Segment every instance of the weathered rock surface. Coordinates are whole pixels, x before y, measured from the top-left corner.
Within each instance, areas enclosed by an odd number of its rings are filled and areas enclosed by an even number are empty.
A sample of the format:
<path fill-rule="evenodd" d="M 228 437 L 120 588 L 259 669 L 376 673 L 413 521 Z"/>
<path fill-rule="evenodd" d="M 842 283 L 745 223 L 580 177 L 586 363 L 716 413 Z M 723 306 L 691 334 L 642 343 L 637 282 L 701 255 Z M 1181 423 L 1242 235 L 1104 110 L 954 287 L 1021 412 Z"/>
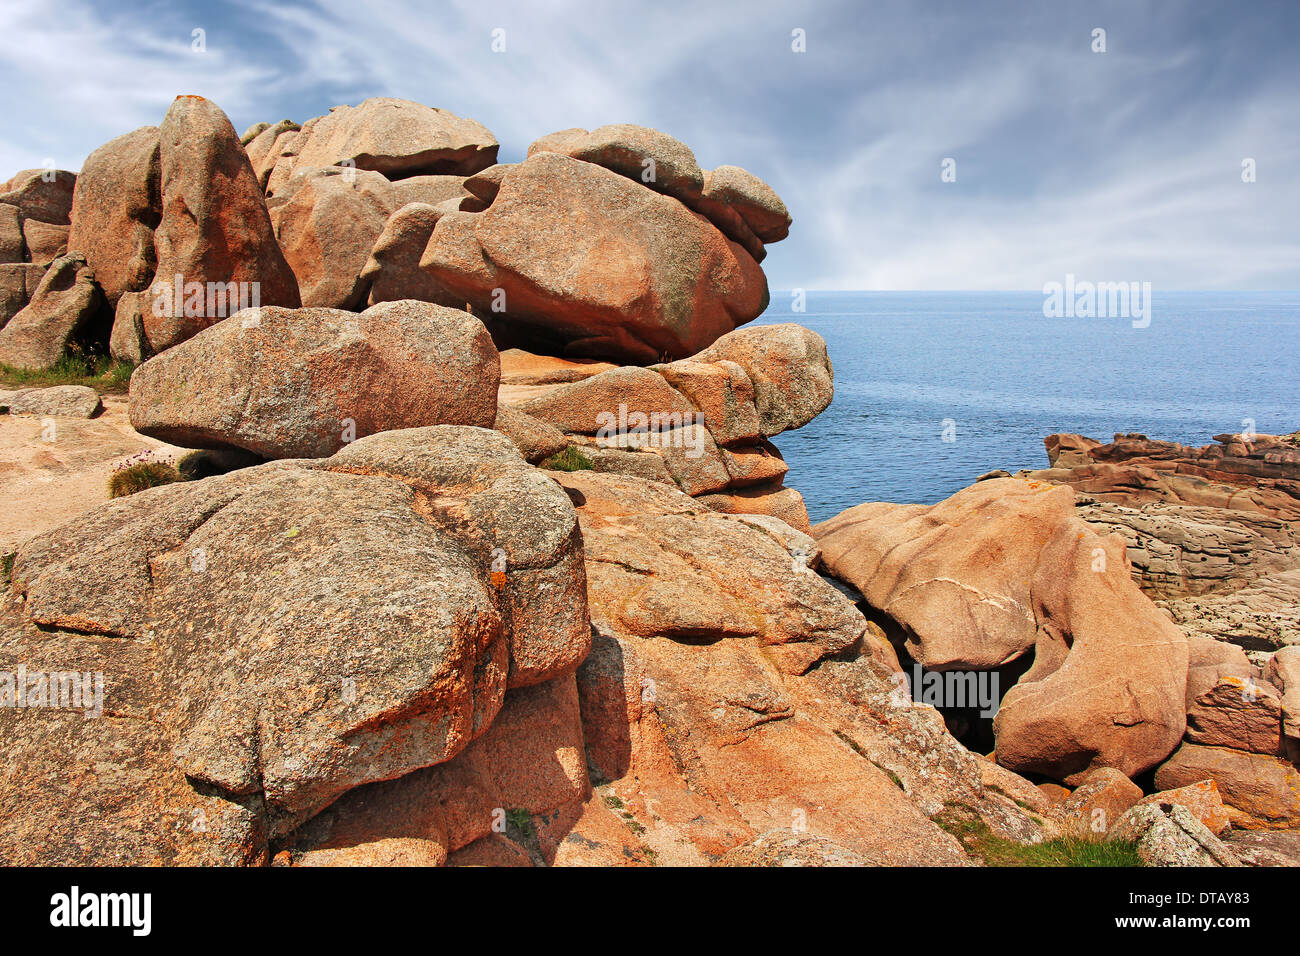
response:
<path fill-rule="evenodd" d="M 788 236 L 791 217 L 785 205 L 769 185 L 746 170 L 733 166 L 719 166 L 705 175 L 702 196 L 735 211 L 763 244 L 779 241 Z"/>
<path fill-rule="evenodd" d="M 535 356 L 514 348 L 505 352 L 501 401 L 551 423 L 582 447 L 598 471 L 669 481 L 721 513 L 774 515 L 805 531 L 809 526 L 807 512 L 799 492 L 782 486 L 787 467 L 778 450 L 760 436 L 803 425 L 828 405 L 832 395 L 832 372 L 821 337 L 795 326 L 782 325 L 740 330 L 720 338 L 708 352 L 717 354 L 705 361 L 697 357 L 648 368 L 575 363 Z"/>
<path fill-rule="evenodd" d="M 270 218 L 276 237 L 297 280 L 303 306 L 353 310 L 364 303 L 367 288 L 362 273 L 374 247 L 395 208 L 390 183 L 379 173 L 339 167 L 305 167 L 300 164 L 286 187 L 270 202 Z"/>
<path fill-rule="evenodd" d="M 26 543 L 17 556 L 0 634 L 0 661 L 10 672 L 22 661 L 29 671 L 74 669 L 103 673 L 102 720 L 55 708 L 2 709 L 4 785 L 0 788 L 0 856 L 10 863 L 247 863 L 266 859 L 266 841 L 288 834 L 346 791 L 448 761 L 491 726 L 508 687 L 527 687 L 571 675 L 589 648 L 580 539 L 572 506 L 558 487 L 524 463 L 507 439 L 484 430 L 437 427 L 385 433 L 355 442 L 330 460 L 275 463 L 201 481 L 168 485 L 121 499 Z M 526 782 L 539 767 L 526 756 L 496 763 L 503 779 Z M 499 577 L 491 571 L 498 548 L 509 557 Z"/>
<path fill-rule="evenodd" d="M 1287 756 L 1295 763 L 1300 764 L 1300 648 L 1290 646 L 1279 650 L 1273 655 L 1264 671 L 1264 677 L 1274 686 L 1281 690 L 1281 704 L 1283 716 L 1283 735 Z"/>
<path fill-rule="evenodd" d="M 710 432 L 718 443 L 725 445 L 757 441 L 761 434 L 753 384 L 744 368 L 732 361 L 706 362 L 684 360 L 664 365 L 654 366 L 653 370 L 686 398 L 694 408 L 703 413 Z"/>
<path fill-rule="evenodd" d="M 456 308 L 465 308 L 465 300 L 450 292 L 432 276 L 420 268 L 420 261 L 433 230 L 444 212 L 436 206 L 421 202 L 412 202 L 401 207 L 388 218 L 373 243 L 368 257 L 360 272 L 360 280 L 366 285 L 369 304 L 406 299 L 416 299 Z"/>
<path fill-rule="evenodd" d="M 377 172 L 344 166 L 312 167 L 300 162 L 268 201 L 277 237 L 300 283 L 304 305 L 355 309 L 366 303 L 413 299 L 464 309 L 465 299 L 450 293 L 428 273 L 419 270 L 419 263 L 437 220 L 472 197 L 463 187 L 465 177 L 440 175 L 413 176 L 393 183 Z"/>
<path fill-rule="evenodd" d="M 761 434 L 767 437 L 805 425 L 827 408 L 833 397 L 833 371 L 822 336 L 795 323 L 741 329 L 720 338 L 693 359 L 698 362 L 732 362 L 744 369 L 752 383 Z"/>
<path fill-rule="evenodd" d="M 473 425 L 490 428 L 495 418 L 499 363 L 488 333 L 474 316 L 426 303 L 403 301 L 377 305 L 360 314 L 334 310 L 265 308 L 241 312 L 139 367 L 131 377 L 131 421 L 140 432 L 186 447 L 240 447 L 267 458 L 320 457 L 334 453 L 352 439 L 391 429 L 440 424 Z"/>
<path fill-rule="evenodd" d="M 687 639 L 700 634 L 757 639 L 776 666 L 800 674 L 817 660 L 853 645 L 865 627 L 864 619 L 842 596 L 813 573 L 798 570 L 789 552 L 745 521 L 710 511 L 678 491 L 636 478 L 575 472 L 555 476 L 586 511 L 586 555 L 595 592 L 591 606 L 613 627 L 625 634 Z M 596 533 L 616 519 L 617 532 Z M 809 620 L 818 620 L 815 630 L 806 627 Z"/>
<path fill-rule="evenodd" d="M 1061 803 L 1060 812 L 1068 832 L 1084 838 L 1104 839 L 1111 827 L 1118 823 L 1127 811 L 1142 799 L 1142 790 L 1121 772 L 1109 767 L 1099 767 L 1085 774 L 1077 788 Z"/>
<path fill-rule="evenodd" d="M 585 543 L 592 622 L 598 636 L 578 676 L 588 760 L 599 792 L 616 805 L 661 863 L 702 863 L 740 859 L 751 862 L 770 857 L 756 848 L 787 841 L 774 835 L 778 829 L 790 834 L 794 845 L 835 843 L 844 858 L 883 863 L 965 863 L 958 843 L 928 819 L 954 800 L 973 806 L 999 832 L 1041 840 L 1044 826 L 997 788 L 1047 806 L 1032 785 L 964 750 L 947 732 L 934 708 L 897 704 L 892 682 L 868 648 L 880 640 L 846 598 L 811 571 L 794 549 L 801 536 L 787 528 L 777 536 L 755 519 L 718 515 L 662 485 L 626 477 L 579 472 L 556 475 L 578 508 Z"/>
<path fill-rule="evenodd" d="M 710 172 L 702 172 L 690 148 L 671 136 L 650 128 L 617 123 L 590 131 L 576 128 L 552 133 L 534 142 L 526 153 L 530 157 L 543 152 L 553 152 L 598 165 L 678 200 L 709 219 L 727 237 L 741 245 L 759 263 L 766 255 L 764 244 L 786 238 L 791 220 L 785 205 L 770 186 L 748 171 L 734 166 L 722 166 Z"/>
<path fill-rule="evenodd" d="M 1270 684 L 1261 680 L 1228 676 L 1197 698 L 1188 710 L 1187 740 L 1202 745 L 1227 747 L 1275 756 L 1284 753 L 1282 745 L 1282 702 L 1280 692 Z"/>
<path fill-rule="evenodd" d="M 354 165 L 358 169 L 375 171 L 393 179 L 425 174 L 471 175 L 494 164 L 499 143 L 482 124 L 444 110 L 401 99 L 379 97 L 367 99 L 357 106 L 337 106 L 324 116 L 304 124 L 296 144 L 296 164 L 310 166 Z"/>
<path fill-rule="evenodd" d="M 772 484 L 764 484 L 731 488 L 721 493 L 701 495 L 699 500 L 714 510 L 725 514 L 744 515 L 764 515 L 778 518 L 800 531 L 811 532 L 811 525 L 806 506 L 801 494 L 795 489 Z"/>
<path fill-rule="evenodd" d="M 1248 440 L 1239 435 L 1216 435 L 1216 443 L 1199 448 L 1150 439 L 1140 434 L 1119 434 L 1111 444 L 1092 444 L 1081 436 L 1050 436 L 1045 440 L 1050 456 L 1057 454 L 1056 465 L 1047 472 L 1034 473 L 1034 477 L 1070 484 L 1100 500 L 1128 504 L 1158 502 L 1274 514 L 1289 521 L 1300 517 L 1300 447 L 1293 441 L 1275 436 L 1257 435 Z M 1062 463 L 1062 443 L 1070 449 Z"/>
<path fill-rule="evenodd" d="M 502 373 L 502 386 L 518 387 L 545 386 L 580 381 L 600 373 L 618 368 L 617 364 L 589 359 L 568 359 L 545 355 L 534 354 L 520 349 L 512 348 L 501 351 Z"/>
<path fill-rule="evenodd" d="M 1125 539 L 1136 581 L 1190 634 L 1236 643 L 1257 656 L 1300 641 L 1300 545 L 1295 525 L 1300 515 L 1300 441 L 1295 436 L 1217 435 L 1214 444 L 1198 448 L 1148 439 L 1145 435 L 1121 434 L 1107 444 L 1077 435 L 1052 435 L 1045 439 L 1051 469 L 1028 473 L 1031 478 L 1067 484 L 1081 491 L 1079 515 L 1094 525 Z"/>
<path fill-rule="evenodd" d="M 530 144 L 526 151 L 526 159 L 540 152 L 558 152 L 567 156 L 567 144 L 578 141 L 587 135 L 589 131 L 584 128 L 575 127 L 555 132 L 541 137 Z"/>
<path fill-rule="evenodd" d="M 1267 574 L 1236 590 L 1158 602 L 1186 632 L 1236 644 L 1259 654 L 1278 648 L 1300 645 L 1300 566 L 1290 570 Z"/>
<path fill-rule="evenodd" d="M 1094 525 L 1124 538 L 1138 583 L 1154 597 L 1172 601 L 1184 597 L 1229 593 L 1267 575 L 1300 567 L 1300 540 L 1292 520 L 1244 509 L 1176 505 L 1153 502 L 1138 506 L 1099 501 L 1090 494 L 1080 498 L 1080 516 Z"/>
<path fill-rule="evenodd" d="M 29 170 L 14 177 L 19 187 L 7 192 L 0 192 L 0 241 L 0 264 L 32 263 L 45 266 L 65 251 L 69 231 L 68 218 L 75 175 L 61 171 Z"/>
<path fill-rule="evenodd" d="M 294 308 L 301 304 L 297 282 L 275 238 L 262 192 L 248 159 L 228 118 L 216 105 L 198 96 L 177 97 L 159 127 L 159 166 L 162 216 L 154 237 L 157 257 L 156 279 L 150 290 L 156 301 L 163 286 L 171 292 L 178 275 L 184 283 L 212 283 L 256 284 L 260 304 Z M 173 291 L 167 308 L 152 307 L 144 312 L 144 327 L 150 351 L 156 354 L 187 339 L 238 309 L 221 308 L 216 314 L 205 299 L 203 310 L 192 309 L 188 300 L 181 304 Z"/>
<path fill-rule="evenodd" d="M 65 385 L 40 388 L 21 389 L 14 391 L 0 392 L 0 412 L 16 415 L 62 416 L 80 418 L 91 418 L 103 408 L 102 401 L 95 390 L 86 386 Z"/>
<path fill-rule="evenodd" d="M 151 125 L 117 137 L 91 153 L 79 174 L 74 192 L 68 248 L 84 255 L 109 303 L 115 308 L 123 292 L 146 290 L 158 266 L 153 237 L 161 217 L 159 129 Z"/>
<path fill-rule="evenodd" d="M 662 456 L 650 451 L 637 451 L 584 444 L 580 450 L 584 457 L 592 463 L 592 470 L 602 474 L 625 475 L 678 487 Z"/>
<path fill-rule="evenodd" d="M 78 255 L 61 256 L 49 268 L 32 294 L 29 302 L 0 329 L 0 363 L 24 369 L 44 369 L 55 365 L 73 343 L 89 347 L 94 343 L 105 344 L 109 325 L 109 315 L 105 301 L 84 258 Z"/>
<path fill-rule="evenodd" d="M 1201 695 L 1212 690 L 1224 677 L 1235 677 L 1243 681 L 1254 678 L 1256 670 L 1242 650 L 1235 645 L 1193 633 L 1188 637 L 1189 659 L 1189 671 L 1186 704 L 1189 711 Z"/>
<path fill-rule="evenodd" d="M 216 105 L 198 96 L 177 97 L 158 128 L 146 127 L 111 141 L 91 155 L 77 181 L 67 249 L 84 255 L 117 315 L 111 348 L 116 357 L 137 361 L 177 344 L 240 307 L 229 302 L 297 307 L 300 301 L 296 280 L 275 240 L 258 177 L 230 122 Z M 128 292 L 135 297 L 123 308 L 120 301 Z"/>
<path fill-rule="evenodd" d="M 1300 831 L 1256 831 L 1234 830 L 1223 835 L 1222 839 L 1242 862 L 1251 866 L 1300 866 Z"/>
<path fill-rule="evenodd" d="M 9 320 L 26 306 L 39 285 L 46 271 L 46 267 L 29 263 L 0 263 L 0 327 L 4 326 Z"/>
<path fill-rule="evenodd" d="M 538 152 L 505 175 L 491 207 L 481 213 L 454 213 L 439 219 L 420 264 L 441 283 L 477 308 L 563 344 L 564 354 L 645 361 L 690 356 L 740 324 L 755 318 L 767 304 L 766 278 L 752 258 L 703 219 L 676 201 L 602 168 L 550 152 Z"/>
<path fill-rule="evenodd" d="M 1259 435 L 1248 441 L 1237 435 L 1216 435 L 1216 443 L 1199 448 L 1149 439 L 1142 435 L 1117 435 L 1109 445 L 1075 435 L 1053 435 L 1045 439 L 1052 468 L 1030 474 L 1032 478 L 1068 484 L 1086 494 L 1088 520 L 1112 526 L 1125 536 L 1144 589 L 1165 598 L 1233 589 L 1263 575 L 1300 566 L 1300 545 L 1293 524 L 1300 516 L 1300 448 L 1291 438 Z"/>
<path fill-rule="evenodd" d="M 32 219 L 28 219 L 23 221 L 22 232 L 27 260 L 37 265 L 48 266 L 57 258 L 65 254 L 67 250 L 67 238 L 70 230 L 70 226 L 45 223 Z"/>
<path fill-rule="evenodd" d="M 285 840 L 295 865 L 440 865 L 452 853 L 507 830 L 512 821 L 507 814 L 545 815 L 580 805 L 590 795 L 575 681 L 572 674 L 538 685 L 510 690 L 491 725 L 452 760 L 392 780 L 362 786 L 348 793 Z"/>
<path fill-rule="evenodd" d="M 729 478 L 729 487 L 740 488 L 758 485 L 780 485 L 789 469 L 778 449 L 768 441 L 762 441 L 756 444 L 737 446 L 720 450 Z"/>
<path fill-rule="evenodd" d="M 1185 637 L 1136 589 L 1118 539 L 1100 537 L 1074 516 L 1072 491 L 1007 477 L 981 482 L 934 506 L 863 504 L 813 528 L 830 572 L 854 585 L 872 606 L 899 624 L 908 653 L 924 666 L 940 669 L 995 669 L 1034 649 L 1034 664 L 1005 695 L 994 724 L 998 762 L 1016 771 L 1041 773 L 1073 785 L 1094 767 L 1113 767 L 1130 776 L 1157 764 L 1173 750 L 1184 731 L 1188 654 Z"/>
<path fill-rule="evenodd" d="M 493 429 L 506 435 L 519 449 L 524 458 L 533 464 L 565 450 L 569 444 L 568 438 L 558 429 L 549 423 L 509 406 L 498 405 Z"/>
<path fill-rule="evenodd" d="M 605 371 L 579 381 L 555 387 L 539 397 L 523 402 L 518 406 L 521 410 L 551 423 L 566 433 L 592 435 L 622 422 L 625 431 L 648 431 L 651 427 L 651 416 L 655 416 L 655 427 L 680 427 L 684 422 L 693 422 L 697 410 L 686 397 L 671 387 L 662 376 L 649 369 L 629 366 Z M 624 411 L 620 421 L 620 405 Z"/>
<path fill-rule="evenodd" d="M 779 829 L 764 832 L 750 841 L 725 852 L 718 865 L 734 867 L 856 867 L 872 865 L 874 861 L 856 852 L 825 838 Z"/>
<path fill-rule="evenodd" d="M 682 142 L 655 129 L 628 124 L 613 124 L 589 132 L 569 131 L 577 135 L 562 135 L 537 141 L 529 149 L 529 157 L 541 152 L 554 152 L 597 165 L 640 183 L 651 189 L 676 198 L 690 207 L 703 193 L 704 176 L 691 150 Z"/>
<path fill-rule="evenodd" d="M 1136 842 L 1139 855 L 1148 866 L 1241 866 L 1235 854 L 1201 823 L 1193 814 L 1180 804 L 1172 804 L 1167 808 L 1154 804 L 1142 804 L 1129 811 L 1111 831 L 1109 839 Z"/>
<path fill-rule="evenodd" d="M 289 120 L 283 120 L 273 125 L 267 124 L 250 139 L 244 142 L 245 149 L 261 188 L 266 191 L 270 175 L 276 163 L 286 150 L 296 139 L 300 126 Z"/>
<path fill-rule="evenodd" d="M 1170 759 L 1158 768 L 1154 777 L 1155 786 L 1161 790 L 1177 789 L 1207 779 L 1214 779 L 1224 803 L 1232 810 L 1233 825 L 1248 828 L 1294 828 L 1300 825 L 1300 775 L 1291 763 L 1275 757 L 1226 748 L 1184 743 Z"/>
<path fill-rule="evenodd" d="M 18 208 L 23 218 L 47 224 L 66 226 L 70 224 L 77 174 L 65 170 L 49 169 L 29 169 L 17 173 L 6 183 L 0 186 L 0 203 Z"/>
<path fill-rule="evenodd" d="M 1216 783 L 1212 778 L 1172 790 L 1161 791 L 1144 797 L 1137 803 L 1158 805 L 1167 812 L 1173 804 L 1181 805 L 1217 836 L 1221 836 L 1231 827 L 1231 817 L 1224 805 Z"/>
<path fill-rule="evenodd" d="M 645 463 L 633 464 L 625 453 L 659 456 L 672 480 L 687 494 L 698 495 L 721 490 L 731 482 L 726 466 L 702 416 L 686 398 L 652 370 L 636 367 L 623 367 L 605 371 L 573 383 L 559 385 L 519 405 L 520 410 L 547 421 L 582 444 L 617 453 L 618 457 L 603 455 L 600 461 L 611 470 L 620 462 L 628 464 L 633 474 L 645 474 Z"/>
<path fill-rule="evenodd" d="M 413 202 L 435 205 L 454 202 L 461 209 L 461 203 L 476 198 L 465 188 L 471 177 L 456 175 L 419 175 L 400 179 L 390 182 L 390 190 L 394 198 L 394 209 Z"/>
<path fill-rule="evenodd" d="M 0 264 L 23 263 L 27 258 L 23 229 L 23 221 L 20 211 L 14 206 L 0 203 Z"/>
<path fill-rule="evenodd" d="M 598 435 L 594 441 L 598 446 L 609 449 L 654 454 L 662 459 L 665 468 L 675 484 L 688 495 L 701 496 L 725 489 L 731 480 L 719 450 L 702 423 L 696 422 L 660 431 L 636 432 L 604 439 Z"/>
<path fill-rule="evenodd" d="M 499 191 L 501 183 L 508 172 L 519 164 L 495 164 L 463 180 L 463 189 L 483 204 L 484 208 L 489 207 Z M 442 198 L 451 198 L 450 195 Z"/>

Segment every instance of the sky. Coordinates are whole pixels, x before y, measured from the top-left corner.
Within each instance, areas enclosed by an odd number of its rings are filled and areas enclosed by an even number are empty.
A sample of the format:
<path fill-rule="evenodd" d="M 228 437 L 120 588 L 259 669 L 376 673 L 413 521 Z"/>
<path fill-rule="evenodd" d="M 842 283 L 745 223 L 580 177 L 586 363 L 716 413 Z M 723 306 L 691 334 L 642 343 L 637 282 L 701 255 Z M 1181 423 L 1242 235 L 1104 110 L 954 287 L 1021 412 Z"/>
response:
<path fill-rule="evenodd" d="M 347 0 L 168 2 L 0 0 L 0 175 L 49 164 L 76 170 L 90 151 L 120 133 L 160 121 L 174 95 L 196 93 L 219 103 L 239 131 L 258 121 L 303 120 L 375 95 L 411 99 L 480 120 L 498 136 L 502 162 L 521 160 L 530 141 L 553 130 L 624 122 L 652 126 L 685 141 L 704 167 L 742 165 L 772 184 L 795 220 L 788 239 L 771 247 L 764 266 L 773 289 L 1035 289 L 1071 274 L 1082 280 L 1151 282 L 1155 289 L 1300 289 L 1300 1 L 938 2 L 546 2 Z M 1254 182 L 1242 181 L 1246 160 L 1253 160 Z"/>

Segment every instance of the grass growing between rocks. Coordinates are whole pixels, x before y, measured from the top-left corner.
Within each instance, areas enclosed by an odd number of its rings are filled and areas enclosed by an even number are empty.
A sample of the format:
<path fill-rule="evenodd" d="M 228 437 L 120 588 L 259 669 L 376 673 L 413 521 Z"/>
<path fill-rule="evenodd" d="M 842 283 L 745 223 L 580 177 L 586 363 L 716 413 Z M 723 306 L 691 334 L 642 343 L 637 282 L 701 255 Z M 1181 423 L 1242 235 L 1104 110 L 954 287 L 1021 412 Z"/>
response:
<path fill-rule="evenodd" d="M 16 552 L 12 552 L 3 555 L 0 559 L 0 573 L 3 577 L 3 589 L 7 591 L 12 581 L 12 576 L 13 568 L 16 556 Z"/>
<path fill-rule="evenodd" d="M 128 362 L 114 360 L 107 356 L 74 354 L 62 357 L 55 365 L 47 369 L 22 369 L 0 363 L 0 386 L 12 389 L 48 387 L 62 385 L 81 385 L 90 387 L 102 394 L 125 394 L 128 389 L 129 380 L 135 366 Z"/>
<path fill-rule="evenodd" d="M 505 811 L 506 825 L 505 836 L 525 851 L 536 866 L 546 865 L 541 849 L 539 838 L 533 818 L 529 811 L 523 808 L 512 808 Z"/>
<path fill-rule="evenodd" d="M 185 480 L 184 476 L 172 465 L 162 461 L 142 461 L 122 466 L 113 472 L 109 479 L 108 490 L 110 498 L 124 497 L 153 487 Z"/>
<path fill-rule="evenodd" d="M 646 832 L 646 828 L 636 820 L 631 811 L 619 797 L 611 791 L 600 795 L 603 802 L 635 836 L 639 845 L 638 851 L 644 861 L 651 866 L 658 866 L 658 853 L 640 839 Z"/>
<path fill-rule="evenodd" d="M 540 467 L 546 469 L 570 472 L 593 469 L 593 462 L 575 446 L 570 445 L 564 450 L 542 461 Z"/>
<path fill-rule="evenodd" d="M 968 856 L 988 866 L 1005 867 L 1135 867 L 1145 865 L 1139 856 L 1134 843 L 1121 841 L 1096 841 L 1073 837 L 1060 837 L 1037 844 L 1024 844 L 998 836 L 966 807 L 950 804 L 933 819 L 935 823 L 958 839 Z"/>

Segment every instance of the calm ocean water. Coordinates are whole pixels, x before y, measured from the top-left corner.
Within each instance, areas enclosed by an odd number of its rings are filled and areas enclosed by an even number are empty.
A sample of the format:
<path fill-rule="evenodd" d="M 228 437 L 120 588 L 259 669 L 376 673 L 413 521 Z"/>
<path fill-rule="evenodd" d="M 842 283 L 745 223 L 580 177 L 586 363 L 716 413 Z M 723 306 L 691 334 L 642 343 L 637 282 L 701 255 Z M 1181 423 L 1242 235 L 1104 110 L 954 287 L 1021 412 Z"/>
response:
<path fill-rule="evenodd" d="M 1128 318 L 1044 318 L 1041 292 L 808 292 L 805 312 L 793 313 L 790 292 L 773 291 L 771 306 L 756 324 L 797 321 L 825 337 L 835 371 L 835 398 L 830 408 L 809 425 L 774 439 L 791 467 L 787 483 L 803 492 L 814 523 L 867 500 L 932 503 L 950 495 L 987 470 L 1047 467 L 1042 438 L 1054 432 L 1077 432 L 1107 441 L 1117 432 L 1142 432 L 1152 437 L 1201 445 L 1217 433 L 1241 431 L 1246 419 L 1262 434 L 1300 429 L 1300 292 L 1155 292 L 1149 328 L 1135 329 Z"/>

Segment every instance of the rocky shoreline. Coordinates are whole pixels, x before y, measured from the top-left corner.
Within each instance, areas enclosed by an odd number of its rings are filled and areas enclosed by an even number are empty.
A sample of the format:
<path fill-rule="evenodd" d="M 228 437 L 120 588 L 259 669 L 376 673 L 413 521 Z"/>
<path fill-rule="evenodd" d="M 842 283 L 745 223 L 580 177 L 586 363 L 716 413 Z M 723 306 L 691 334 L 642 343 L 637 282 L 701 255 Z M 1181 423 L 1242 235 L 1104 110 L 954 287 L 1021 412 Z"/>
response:
<path fill-rule="evenodd" d="M 404 100 L 374 99 L 299 123 L 260 124 L 239 137 L 215 103 L 180 96 L 160 122 L 97 149 L 80 173 L 23 171 L 0 188 L 0 363 L 31 371 L 103 351 L 136 365 L 125 405 L 75 385 L 0 392 L 14 512 L 57 487 L 63 500 L 2 528 L 13 554 L 0 621 L 0 863 L 42 865 L 984 865 L 994 848 L 1106 846 L 1155 866 L 1300 865 L 1300 438 L 1226 434 L 1200 449 L 1123 434 L 1108 444 L 1073 434 L 1047 437 L 1048 469 L 987 475 L 936 506 L 866 502 L 814 527 L 773 438 L 813 421 L 833 401 L 833 367 L 821 336 L 795 324 L 744 327 L 767 306 L 766 246 L 788 237 L 792 218 L 772 188 L 738 166 L 702 170 L 688 146 L 659 131 L 624 125 L 556 132 L 530 145 L 523 163 L 497 164 L 498 142 L 481 123 Z M 93 489 L 110 463 L 169 451 L 198 453 L 204 466 L 111 502 Z"/>

